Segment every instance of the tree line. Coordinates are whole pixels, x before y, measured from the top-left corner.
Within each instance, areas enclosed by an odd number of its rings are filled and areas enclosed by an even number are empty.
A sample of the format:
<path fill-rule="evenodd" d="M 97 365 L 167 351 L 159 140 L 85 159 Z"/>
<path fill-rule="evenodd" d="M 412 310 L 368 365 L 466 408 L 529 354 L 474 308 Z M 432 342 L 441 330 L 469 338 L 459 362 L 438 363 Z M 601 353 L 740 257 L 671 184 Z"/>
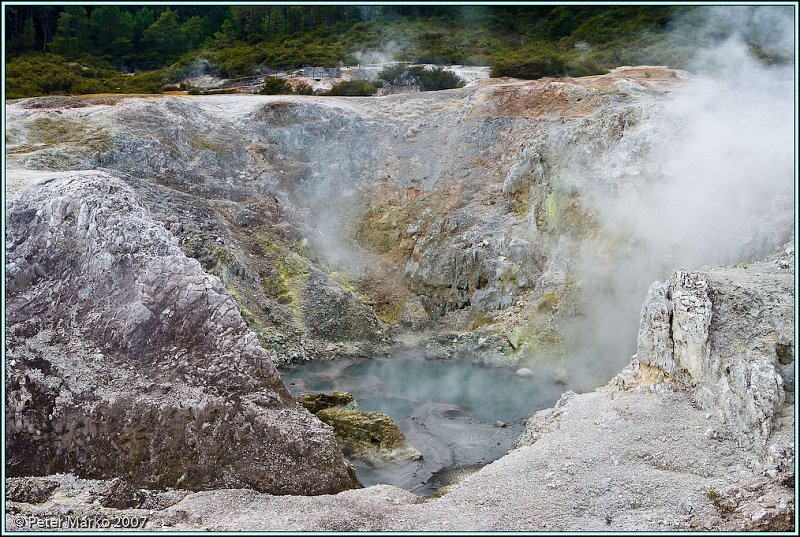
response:
<path fill-rule="evenodd" d="M 380 20 L 392 20 L 403 17 L 460 16 L 462 8 L 451 6 L 158 6 L 84 6 L 78 5 L 30 6 L 5 6 L 7 59 L 33 52 L 47 52 L 68 57 L 90 54 L 108 61 L 114 67 L 124 71 L 159 68 L 177 60 L 182 54 L 202 46 L 223 46 L 238 42 L 253 44 L 323 26 Z"/>
<path fill-rule="evenodd" d="M 533 30 L 557 38 L 567 34 L 583 20 L 608 8 L 598 7 L 508 6 L 496 7 L 472 6 L 347 6 L 338 5 L 295 6 L 130 6 L 30 5 L 26 6 L 5 6 L 7 59 L 35 52 L 47 52 L 70 58 L 88 54 L 106 61 L 121 72 L 160 68 L 175 62 L 181 55 L 199 48 L 221 48 L 235 44 L 254 44 L 271 41 L 283 36 L 341 24 L 342 31 L 358 22 L 440 18 L 513 31 Z"/>
<path fill-rule="evenodd" d="M 583 5 L 557 6 L 540 4 L 503 6 L 407 5 L 380 6 L 306 5 L 191 6 L 187 5 L 90 6 L 71 5 L 5 6 L 6 40 L 6 92 L 12 98 L 52 93 L 151 92 L 203 73 L 227 79 L 295 69 L 307 65 L 331 67 L 369 61 L 370 55 L 418 64 L 463 64 L 492 66 L 492 76 L 531 77 L 598 74 L 620 65 L 655 64 L 686 68 L 704 37 L 702 9 L 692 6 Z M 759 53 L 773 61 L 771 51 L 758 49 Z M 680 19 L 678 33 L 670 21 Z"/>

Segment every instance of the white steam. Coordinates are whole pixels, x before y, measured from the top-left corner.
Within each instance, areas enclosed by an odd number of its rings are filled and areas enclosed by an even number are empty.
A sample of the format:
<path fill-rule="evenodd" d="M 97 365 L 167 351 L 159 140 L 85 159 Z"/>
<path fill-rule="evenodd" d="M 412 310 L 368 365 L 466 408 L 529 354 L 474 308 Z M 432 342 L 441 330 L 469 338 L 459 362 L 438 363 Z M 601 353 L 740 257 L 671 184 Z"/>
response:
<path fill-rule="evenodd" d="M 587 245 L 578 269 L 582 279 L 589 282 L 588 315 L 566 331 L 576 344 L 573 366 L 589 379 L 614 373 L 634 351 L 639 307 L 652 280 L 666 279 L 672 270 L 749 261 L 766 256 L 793 236 L 794 124 L 793 66 L 768 66 L 757 60 L 744 38 L 788 57 L 793 46 L 793 9 L 731 7 L 708 10 L 709 22 L 734 30 L 732 36 L 697 54 L 691 82 L 667 96 L 644 104 L 643 116 L 637 127 L 624 135 L 617 152 L 597 163 L 603 167 L 590 173 L 614 175 L 615 192 L 611 194 L 600 189 L 587 197 L 589 204 L 609 232 L 634 236 L 623 255 L 611 266 L 598 265 L 596 245 Z"/>
<path fill-rule="evenodd" d="M 379 50 L 358 51 L 355 55 L 355 57 L 359 64 L 366 65 L 383 65 L 392 63 L 398 55 L 406 48 L 394 41 L 390 41 Z"/>
<path fill-rule="evenodd" d="M 794 54 L 795 46 L 793 7 L 789 6 L 714 6 L 702 9 L 705 16 L 707 30 L 711 28 L 738 36 L 739 40 L 789 56 Z"/>

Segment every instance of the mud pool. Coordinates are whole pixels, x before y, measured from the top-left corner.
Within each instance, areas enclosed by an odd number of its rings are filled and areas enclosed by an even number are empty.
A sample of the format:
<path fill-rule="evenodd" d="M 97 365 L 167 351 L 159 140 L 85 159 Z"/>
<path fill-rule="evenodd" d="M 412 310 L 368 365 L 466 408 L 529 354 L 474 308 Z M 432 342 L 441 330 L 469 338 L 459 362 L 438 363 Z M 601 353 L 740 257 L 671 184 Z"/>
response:
<path fill-rule="evenodd" d="M 352 461 L 359 479 L 366 486 L 382 483 L 395 485 L 423 496 L 429 496 L 438 488 L 504 455 L 522 432 L 526 418 L 539 409 L 552 406 L 566 388 L 541 375 L 526 377 L 516 375 L 513 369 L 485 366 L 461 360 L 449 361 L 427 360 L 405 357 L 367 359 L 345 359 L 288 366 L 280 371 L 288 390 L 296 397 L 303 393 L 340 390 L 352 393 L 359 409 L 384 412 L 393 418 L 410 443 L 423 454 L 424 460 L 392 464 L 384 468 L 373 468 L 359 461 Z"/>

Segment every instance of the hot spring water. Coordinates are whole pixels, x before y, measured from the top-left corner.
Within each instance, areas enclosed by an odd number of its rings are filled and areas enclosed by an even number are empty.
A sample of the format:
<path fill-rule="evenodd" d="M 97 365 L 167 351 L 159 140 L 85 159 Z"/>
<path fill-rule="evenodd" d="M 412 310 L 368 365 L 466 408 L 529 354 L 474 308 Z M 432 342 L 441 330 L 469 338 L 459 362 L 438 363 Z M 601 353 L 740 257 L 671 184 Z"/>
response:
<path fill-rule="evenodd" d="M 309 392 L 347 391 L 353 394 L 358 409 L 383 412 L 392 417 L 411 445 L 423 453 L 424 460 L 395 463 L 383 468 L 372 468 L 359 461 L 353 461 L 358 477 L 365 486 L 382 483 L 395 485 L 424 496 L 430 495 L 437 487 L 443 485 L 442 475 L 453 469 L 484 465 L 504 455 L 524 429 L 524 420 L 539 409 L 552 406 L 565 389 L 544 376 L 520 377 L 511 369 L 485 366 L 460 360 L 445 361 L 400 357 L 369 359 L 342 359 L 289 366 L 281 370 L 281 376 L 294 397 Z"/>

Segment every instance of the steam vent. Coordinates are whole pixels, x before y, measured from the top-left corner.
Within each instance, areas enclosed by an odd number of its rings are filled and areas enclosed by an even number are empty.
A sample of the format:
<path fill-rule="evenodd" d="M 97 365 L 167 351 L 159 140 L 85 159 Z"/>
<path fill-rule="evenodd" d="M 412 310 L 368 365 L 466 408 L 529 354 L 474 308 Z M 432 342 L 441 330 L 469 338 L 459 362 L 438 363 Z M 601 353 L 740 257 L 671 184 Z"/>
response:
<path fill-rule="evenodd" d="M 795 287 L 795 7 L 609 6 L 40 6 L 6 5 L 4 439 L 5 531 L 435 531 L 550 532 L 795 531 Z"/>

